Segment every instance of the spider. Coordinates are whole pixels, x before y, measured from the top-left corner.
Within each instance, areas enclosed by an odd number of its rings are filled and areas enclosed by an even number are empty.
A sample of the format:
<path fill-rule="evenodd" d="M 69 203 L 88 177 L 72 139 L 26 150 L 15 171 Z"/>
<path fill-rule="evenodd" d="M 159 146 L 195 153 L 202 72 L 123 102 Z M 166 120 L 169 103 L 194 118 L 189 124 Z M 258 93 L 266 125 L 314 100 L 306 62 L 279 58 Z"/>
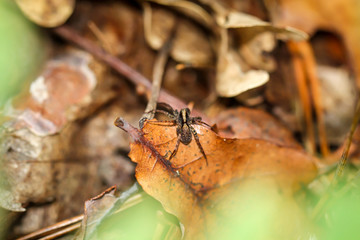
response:
<path fill-rule="evenodd" d="M 169 104 L 164 103 L 160 103 L 157 105 L 161 107 L 165 110 L 158 109 L 154 111 L 165 115 L 172 120 L 166 121 L 157 121 L 160 123 L 169 123 L 175 126 L 176 124 L 177 141 L 174 149 L 169 158 L 170 161 L 172 157 L 174 157 L 178 150 L 180 142 L 186 145 L 190 144 L 192 140 L 192 136 L 194 136 L 196 143 L 206 162 L 206 165 L 208 165 L 207 157 L 200 143 L 199 138 L 196 131 L 192 125 L 194 124 L 203 125 L 211 128 L 212 127 L 202 121 L 202 117 L 190 117 L 190 108 L 184 108 L 179 111 L 172 108 Z M 152 123 L 157 123 L 155 122 L 149 122 Z"/>

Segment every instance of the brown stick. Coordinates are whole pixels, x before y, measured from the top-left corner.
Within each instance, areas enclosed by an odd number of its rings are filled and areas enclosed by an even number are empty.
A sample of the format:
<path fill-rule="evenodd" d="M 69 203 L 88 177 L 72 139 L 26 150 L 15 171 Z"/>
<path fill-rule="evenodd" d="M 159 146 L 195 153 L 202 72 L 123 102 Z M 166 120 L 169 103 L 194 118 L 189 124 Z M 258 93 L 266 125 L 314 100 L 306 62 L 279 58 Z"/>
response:
<path fill-rule="evenodd" d="M 154 64 L 153 73 L 153 81 L 151 93 L 147 106 L 143 115 L 139 122 L 140 129 L 141 128 L 142 128 L 145 120 L 154 118 L 155 114 L 155 112 L 158 100 L 161 89 L 161 85 L 165 69 L 166 64 L 168 59 L 172 44 L 172 39 L 173 33 L 171 36 L 158 53 L 157 57 Z"/>
<path fill-rule="evenodd" d="M 93 55 L 107 64 L 119 73 L 127 78 L 136 85 L 141 85 L 145 87 L 149 91 L 151 91 L 152 85 L 148 79 L 125 63 L 116 57 L 107 52 L 97 45 L 91 41 L 85 38 L 80 35 L 70 27 L 64 25 L 54 29 L 54 31 L 57 35 L 70 42 L 74 43 L 80 47 Z M 174 107 L 179 109 L 187 107 L 185 103 L 179 99 L 171 95 L 164 90 L 160 90 L 159 101 L 164 102 L 170 103 Z"/>
<path fill-rule="evenodd" d="M 313 52 L 310 45 L 306 40 L 302 42 L 288 42 L 289 49 L 291 50 L 294 55 L 293 58 L 298 86 L 300 94 L 307 94 L 308 88 L 311 92 L 312 102 L 315 113 L 321 152 L 324 157 L 328 156 L 329 152 L 326 135 L 326 131 L 324 123 L 324 118 L 323 107 L 321 99 L 321 91 L 319 82 L 316 71 L 316 64 Z M 308 127 L 311 121 L 312 123 L 312 117 L 313 116 L 308 116 L 312 110 L 311 106 L 311 102 L 309 102 L 309 109 L 304 108 L 305 116 Z M 301 97 L 303 104 L 305 103 L 303 97 Z M 301 78 L 303 83 L 300 83 L 300 79 Z M 310 117 L 311 119 L 306 118 Z"/>
<path fill-rule="evenodd" d="M 343 177 L 343 173 L 346 166 L 348 160 L 350 147 L 352 142 L 353 135 L 357 127 L 360 120 L 360 100 L 359 98 L 357 105 L 354 117 L 352 123 L 350 131 L 345 142 L 343 152 L 341 157 L 338 163 L 336 171 L 333 179 L 330 186 L 327 191 L 320 199 L 314 208 L 311 215 L 312 219 L 318 219 L 320 215 L 324 210 L 324 206 L 325 206 L 332 195 L 333 191 L 341 181 Z M 345 185 L 342 189 L 342 191 L 347 188 L 346 187 Z M 348 184 L 349 187 L 352 184 Z M 337 194 L 338 196 L 338 191 Z"/>
<path fill-rule="evenodd" d="M 349 134 L 346 140 L 345 145 L 340 161 L 339 161 L 335 176 L 334 177 L 333 184 L 335 184 L 340 180 L 343 175 L 343 172 L 346 165 L 349 153 L 350 148 L 352 141 L 353 135 L 356 129 L 360 119 L 360 100 L 359 98 L 357 105 L 356 110 L 351 127 Z"/>
<path fill-rule="evenodd" d="M 304 56 L 303 62 L 304 66 L 309 82 L 312 95 L 315 113 L 317 120 L 317 125 L 319 137 L 320 147 L 321 152 L 324 157 L 328 156 L 329 152 L 324 121 L 323 104 L 322 104 L 320 84 L 317 76 L 316 69 L 316 64 L 313 51 L 310 44 L 306 41 L 299 43 L 300 49 Z"/>
<path fill-rule="evenodd" d="M 70 232 L 78 228 L 80 223 L 85 215 L 80 215 L 60 222 L 42 229 L 40 229 L 27 235 L 21 237 L 16 240 L 23 240 L 38 239 L 42 236 L 48 236 L 49 234 L 53 234 L 54 231 L 58 232 L 63 230 L 58 230 L 63 228 L 66 229 L 72 229 L 71 231 L 67 231 L 66 233 Z M 65 233 L 64 231 L 63 234 Z"/>
<path fill-rule="evenodd" d="M 75 44 L 86 51 L 90 53 L 94 56 L 108 65 L 116 71 L 130 80 L 133 84 L 138 85 L 142 85 L 150 92 L 152 87 L 152 83 L 144 76 L 116 57 L 107 52 L 97 45 L 91 41 L 83 37 L 70 27 L 65 25 L 63 25 L 54 29 L 54 33 L 66 40 Z M 166 90 L 161 89 L 158 101 L 163 102 L 169 103 L 174 109 L 182 109 L 188 106 L 181 100 L 165 91 Z M 197 116 L 201 116 L 204 121 L 209 121 L 208 117 L 201 112 L 195 109 L 191 112 Z"/>
<path fill-rule="evenodd" d="M 50 240 L 55 239 L 66 234 L 70 233 L 79 228 L 80 228 L 81 224 L 81 222 L 80 222 L 65 228 L 61 229 L 61 230 L 46 236 L 39 239 L 40 240 Z"/>
<path fill-rule="evenodd" d="M 301 105 L 304 114 L 305 126 L 305 140 L 304 138 L 305 145 L 308 151 L 313 154 L 315 151 L 316 147 L 314 130 L 311 104 L 307 86 L 306 81 L 306 76 L 304 71 L 302 62 L 301 58 L 302 56 L 299 50 L 297 43 L 290 41 L 287 44 L 292 55 L 292 60 L 294 67 L 296 82 L 298 88 Z"/>

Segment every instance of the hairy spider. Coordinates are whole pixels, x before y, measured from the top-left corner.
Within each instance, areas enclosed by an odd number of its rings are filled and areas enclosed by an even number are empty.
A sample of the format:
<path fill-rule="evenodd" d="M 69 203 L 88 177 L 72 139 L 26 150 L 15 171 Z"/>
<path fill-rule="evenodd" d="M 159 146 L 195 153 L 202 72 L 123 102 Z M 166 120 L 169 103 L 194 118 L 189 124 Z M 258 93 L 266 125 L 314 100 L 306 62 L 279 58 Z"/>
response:
<path fill-rule="evenodd" d="M 165 110 L 156 109 L 155 112 L 161 113 L 167 116 L 172 120 L 168 121 L 163 121 L 159 120 L 158 123 L 169 123 L 176 127 L 177 141 L 174 149 L 172 153 L 169 158 L 170 161 L 172 157 L 174 157 L 178 150 L 180 142 L 187 146 L 192 140 L 192 136 L 194 136 L 197 145 L 200 151 L 205 159 L 207 166 L 208 164 L 206 155 L 203 149 L 196 131 L 192 125 L 193 124 L 204 125 L 211 128 L 212 127 L 202 121 L 202 117 L 190 117 L 190 108 L 184 108 L 179 111 L 172 108 L 169 104 L 164 103 L 160 103 L 157 105 Z M 155 122 L 149 122 L 152 123 L 157 123 Z"/>

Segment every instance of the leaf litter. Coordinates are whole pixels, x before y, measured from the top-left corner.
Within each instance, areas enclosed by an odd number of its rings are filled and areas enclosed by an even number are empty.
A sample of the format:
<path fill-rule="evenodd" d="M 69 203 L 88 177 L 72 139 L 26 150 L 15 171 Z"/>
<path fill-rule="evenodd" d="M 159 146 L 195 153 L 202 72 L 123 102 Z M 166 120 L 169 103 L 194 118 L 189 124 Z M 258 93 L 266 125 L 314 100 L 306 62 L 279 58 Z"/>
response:
<path fill-rule="evenodd" d="M 98 4 L 86 2 L 78 3 L 73 16 L 66 25 L 76 26 L 76 31 L 70 32 L 70 37 L 84 31 L 86 24 L 92 32 L 85 31 L 86 37 L 97 41 L 108 50 L 129 62 L 135 75 L 120 73 L 135 81 L 137 94 L 148 94 L 151 84 L 136 71 L 150 77 L 154 56 L 144 43 L 157 50 L 163 45 L 174 26 L 178 26 L 168 67 L 164 71 L 164 88 L 189 101 L 204 104 L 213 104 L 214 96 L 232 98 L 231 101 L 240 101 L 252 88 L 261 99 L 251 106 L 276 114 L 287 124 L 293 124 L 292 133 L 262 111 L 239 109 L 222 113 L 223 108 L 216 112 L 217 118 L 212 118 L 219 135 L 208 128 L 194 124 L 203 152 L 194 139 L 187 145 L 180 141 L 178 151 L 174 153 L 178 135 L 175 126 L 160 126 L 148 121 L 141 132 L 121 120 L 123 127 L 135 141 L 131 146 L 131 157 L 137 164 L 136 175 L 144 190 L 160 201 L 163 206 L 180 220 L 182 226 L 172 225 L 176 230 L 173 238 L 159 234 L 151 235 L 155 238 L 179 239 L 180 228 L 187 239 L 210 238 L 268 239 L 313 238 L 320 231 L 327 230 L 332 222 L 344 232 L 348 226 L 340 226 L 339 222 L 350 222 L 340 216 L 343 211 L 329 208 L 331 200 L 322 205 L 332 176 L 332 167 L 325 164 L 329 157 L 322 157 L 321 170 L 317 178 L 316 159 L 305 153 L 298 142 L 300 133 L 306 146 L 308 140 L 305 132 L 313 122 L 320 122 L 321 114 L 331 123 L 335 122 L 326 113 L 337 112 L 338 107 L 335 103 L 325 109 L 315 108 L 317 115 L 315 119 L 310 115 L 305 129 L 300 128 L 302 118 L 298 116 L 299 106 L 296 91 L 308 91 L 307 77 L 313 78 L 317 66 L 319 75 L 332 72 L 318 64 L 318 56 L 301 53 L 303 59 L 301 71 L 311 71 L 312 75 L 305 76 L 293 92 L 289 92 L 289 85 L 294 84 L 298 72 L 293 73 L 298 54 L 290 49 L 290 59 L 271 51 L 278 47 L 276 40 L 305 40 L 308 36 L 303 32 L 287 26 L 297 27 L 307 32 L 312 37 L 315 31 L 324 28 L 328 31 L 337 31 L 349 51 L 349 58 L 343 54 L 334 69 L 343 69 L 350 77 L 346 80 L 352 82 L 351 64 L 358 75 L 358 51 L 355 47 L 359 34 L 356 13 L 358 6 L 349 1 L 329 4 L 321 1 L 315 4 L 305 1 L 265 1 L 266 8 L 273 21 L 266 23 L 267 13 L 258 14 L 261 19 L 248 13 L 259 13 L 252 4 L 215 1 L 178 1 L 154 0 L 134 8 L 134 4 Z M 21 160 L 25 157 L 17 152 L 24 152 L 28 155 L 38 153 L 41 160 L 56 155 L 59 160 L 83 154 L 81 158 L 87 159 L 86 152 L 91 153 L 91 157 L 104 162 L 114 152 L 120 152 L 124 159 L 128 142 L 114 133 L 106 132 L 100 126 L 103 119 L 110 119 L 120 115 L 129 120 L 138 119 L 122 107 L 116 107 L 120 101 L 107 101 L 117 95 L 134 92 L 126 88 L 119 91 L 93 91 L 93 84 L 87 89 L 77 87 L 68 98 L 66 94 L 45 93 L 42 79 L 37 79 L 31 86 L 30 91 L 39 103 L 60 95 L 59 101 L 41 105 L 47 107 L 36 116 L 27 114 L 23 117 L 30 121 L 30 131 L 39 135 L 25 141 L 28 145 L 16 148 L 18 140 L 13 133 L 8 133 L 15 138 L 5 143 L 7 158 Z M 14 211 L 22 211 L 27 207 L 27 217 L 22 219 L 23 231 L 31 230 L 33 216 L 51 219 L 45 212 L 70 212 L 69 208 L 80 209 L 71 196 L 78 200 L 84 193 L 94 195 L 90 190 L 99 192 L 99 188 L 93 179 L 94 165 L 87 165 L 80 175 L 73 172 L 74 168 L 69 166 L 67 172 L 87 180 L 78 192 L 64 181 L 59 188 L 73 193 L 61 195 L 55 201 L 51 197 L 56 189 L 52 183 L 34 186 L 35 191 L 21 190 L 13 192 L 5 191 L 6 201 L 1 197 L 1 204 Z M 43 26 L 57 26 L 66 20 L 74 10 L 74 1 L 68 1 L 62 6 L 54 4 L 53 16 L 47 15 L 47 8 L 43 13 L 22 7 L 30 19 Z M 116 201 L 116 194 L 106 191 L 100 197 L 89 200 L 87 207 L 99 205 L 84 214 L 100 223 L 108 214 L 102 215 L 102 203 L 106 212 Z M 356 190 L 356 164 L 358 157 L 357 132 L 352 147 L 343 159 L 349 156 L 354 158 L 346 187 L 338 195 Z M 113 167 L 112 163 L 105 163 L 102 175 L 107 175 L 106 182 L 107 187 L 113 184 L 116 178 L 127 179 Z M 80 135 L 84 139 L 72 142 L 78 147 L 69 152 L 62 149 L 72 147 L 63 139 L 79 136 L 85 116 L 95 119 Z M 330 100 L 345 99 L 340 101 L 351 102 L 348 109 L 342 108 L 349 121 L 356 94 L 350 99 L 336 93 L 325 93 Z M 334 162 L 338 159 L 335 155 L 342 151 L 341 143 L 346 132 L 346 125 L 338 135 L 339 126 L 334 126 L 336 140 L 330 142 L 338 148 L 332 157 Z M 159 100 L 168 102 L 177 108 L 185 108 L 185 103 L 161 90 Z M 309 101 L 300 107 L 300 111 L 313 112 L 310 97 L 322 97 L 314 90 L 300 101 Z M 57 175 L 56 164 L 41 164 L 48 167 L 36 172 L 30 171 L 37 179 L 44 180 L 38 172 L 47 171 L 46 178 L 53 173 Z M 272 96 L 273 104 L 269 104 L 269 97 L 260 95 L 264 89 L 268 90 L 276 78 L 282 80 L 274 87 L 278 91 Z M 80 42 L 73 41 L 104 61 L 103 51 L 94 44 L 86 47 Z M 101 73 L 97 80 L 95 89 L 115 89 Z M 90 92 L 75 110 L 69 101 L 85 91 Z M 279 58 L 287 65 L 286 73 L 275 77 L 270 72 L 282 69 Z M 14 177 L 27 169 L 38 169 L 26 162 L 20 172 L 13 171 Z M 38 116 L 51 120 L 55 126 L 41 125 Z M 63 206 L 70 202 L 63 211 L 53 207 L 64 197 Z M 338 233 L 333 231 L 318 234 L 335 238 Z M 317 137 L 313 134 L 312 147 L 316 154 Z M 135 29 L 141 29 L 145 26 L 143 35 L 133 35 Z M 65 26 L 54 31 L 63 38 Z M 94 72 L 108 72 L 108 67 L 102 66 Z M 310 204 L 304 203 L 312 194 L 316 196 Z M 323 22 L 323 16 L 335 16 L 329 21 Z M 32 202 L 49 206 L 26 206 Z M 338 5 L 343 7 L 344 11 L 336 15 Z M 310 216 L 314 215 L 316 220 L 308 226 Z M 307 42 L 307 46 L 317 49 L 313 42 Z M 144 22 L 140 19 L 142 6 L 144 11 Z M 282 48 L 302 44 L 292 42 Z M 212 99 L 203 99 L 210 91 Z M 30 135 L 24 128 L 19 133 Z M 55 179 L 61 179 L 64 174 L 58 174 Z M 103 61 L 114 68 L 113 62 Z M 335 50 L 331 48 L 327 53 L 334 54 Z M 96 114 L 94 109 L 100 109 L 101 114 Z M 31 152 L 26 149 L 36 149 L 41 151 Z M 245 5 L 250 11 L 242 12 Z M 347 95 L 351 88 L 342 91 Z M 119 29 L 117 26 L 133 26 Z M 87 145 L 87 137 L 93 139 Z M 46 142 L 45 149 L 39 143 Z M 312 67 L 305 63 L 313 61 Z M 288 97 L 284 100 L 278 93 Z M 16 195 L 23 196 L 20 202 Z M 217 98 L 217 103 L 225 99 Z M 80 124 L 72 122 L 76 118 Z M 21 183 L 20 178 L 12 177 Z M 108 198 L 115 201 L 102 201 Z M 62 92 L 69 93 L 65 88 Z"/>
<path fill-rule="evenodd" d="M 309 182 L 316 176 L 317 171 L 313 158 L 307 155 L 303 151 L 278 146 L 264 140 L 248 139 L 229 139 L 223 138 L 204 126 L 194 125 L 208 160 L 208 166 L 194 140 L 187 146 L 180 144 L 179 149 L 174 157 L 169 161 L 165 156 L 170 156 L 169 149 L 173 149 L 177 138 L 175 127 L 161 126 L 153 124 L 148 120 L 141 131 L 131 126 L 124 119 L 117 119 L 116 125 L 126 131 L 135 140 L 131 145 L 130 159 L 137 163 L 136 170 L 136 178 L 146 192 L 161 202 L 164 208 L 169 212 L 175 215 L 184 226 L 186 239 L 201 239 L 222 229 L 215 227 L 228 212 L 233 206 L 227 204 L 236 201 L 241 195 L 242 187 L 261 185 L 275 187 L 286 196 L 290 196 L 304 184 Z M 219 211 L 221 216 L 216 216 Z"/>

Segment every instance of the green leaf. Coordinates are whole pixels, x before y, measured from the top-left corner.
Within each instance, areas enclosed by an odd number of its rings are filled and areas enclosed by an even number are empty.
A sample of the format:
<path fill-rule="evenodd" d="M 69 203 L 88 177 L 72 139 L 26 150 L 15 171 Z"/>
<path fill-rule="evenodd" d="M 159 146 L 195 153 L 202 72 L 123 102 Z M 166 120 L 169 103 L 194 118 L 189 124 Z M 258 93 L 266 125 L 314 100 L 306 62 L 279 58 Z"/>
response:
<path fill-rule="evenodd" d="M 8 98 L 15 95 L 29 81 L 34 79 L 44 61 L 46 53 L 46 49 L 45 38 L 39 27 L 38 27 L 25 18 L 15 4 L 12 1 L 4 0 L 0 2 L 0 83 L 0 105 L 1 107 Z"/>

